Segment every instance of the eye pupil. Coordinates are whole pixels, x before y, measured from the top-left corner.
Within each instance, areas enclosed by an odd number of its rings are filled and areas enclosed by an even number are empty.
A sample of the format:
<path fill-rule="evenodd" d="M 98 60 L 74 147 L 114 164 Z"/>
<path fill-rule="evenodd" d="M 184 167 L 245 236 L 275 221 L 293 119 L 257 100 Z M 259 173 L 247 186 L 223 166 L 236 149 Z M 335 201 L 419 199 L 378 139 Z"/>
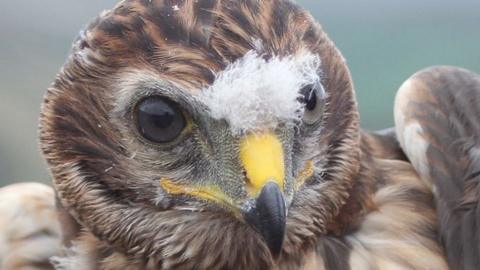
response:
<path fill-rule="evenodd" d="M 174 115 L 169 111 L 164 111 L 163 114 L 155 115 L 153 115 L 152 119 L 153 125 L 157 127 L 158 128 L 163 129 L 167 128 L 171 126 L 173 121 L 174 121 Z"/>
<path fill-rule="evenodd" d="M 139 131 L 144 138 L 156 143 L 164 143 L 174 141 L 181 133 L 186 125 L 185 119 L 177 104 L 170 100 L 163 97 L 155 96 L 153 97 L 149 97 L 141 101 L 137 106 L 136 113 L 137 123 Z"/>
<path fill-rule="evenodd" d="M 312 111 L 316 108 L 317 104 L 317 95 L 315 90 L 313 89 L 312 89 L 307 93 L 308 97 L 304 100 L 306 100 L 306 102 L 305 106 L 308 111 Z"/>

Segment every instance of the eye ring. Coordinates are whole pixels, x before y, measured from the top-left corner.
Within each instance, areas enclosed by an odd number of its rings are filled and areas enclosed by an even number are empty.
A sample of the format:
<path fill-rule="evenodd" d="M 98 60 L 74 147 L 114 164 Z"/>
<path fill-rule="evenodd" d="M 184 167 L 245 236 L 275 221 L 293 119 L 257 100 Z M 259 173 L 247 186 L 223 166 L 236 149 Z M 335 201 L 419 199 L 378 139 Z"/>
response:
<path fill-rule="evenodd" d="M 133 118 L 138 135 L 145 141 L 151 144 L 158 145 L 169 145 L 177 143 L 185 134 L 189 130 L 191 125 L 189 117 L 181 108 L 178 103 L 175 102 L 169 98 L 158 95 L 153 95 L 142 98 L 138 101 L 134 107 L 133 112 Z"/>
<path fill-rule="evenodd" d="M 301 101 L 304 105 L 303 121 L 308 125 L 312 125 L 319 121 L 322 117 L 324 113 L 325 107 L 326 92 L 322 84 L 319 81 L 312 84 L 310 84 L 302 88 L 301 93 Z"/>

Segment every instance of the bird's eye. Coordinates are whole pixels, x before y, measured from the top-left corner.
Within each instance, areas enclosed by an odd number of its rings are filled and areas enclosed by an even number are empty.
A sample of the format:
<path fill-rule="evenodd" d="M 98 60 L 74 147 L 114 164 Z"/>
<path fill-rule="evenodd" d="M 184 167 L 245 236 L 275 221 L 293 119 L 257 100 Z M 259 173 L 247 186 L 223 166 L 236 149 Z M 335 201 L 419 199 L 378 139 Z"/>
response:
<path fill-rule="evenodd" d="M 166 143 L 174 141 L 182 132 L 186 126 L 186 119 L 176 103 L 167 98 L 158 96 L 151 96 L 140 101 L 137 105 L 135 111 L 135 115 L 138 129 L 141 135 L 148 140 L 155 143 Z"/>
<path fill-rule="evenodd" d="M 322 116 L 324 112 L 325 102 L 325 98 L 326 94 L 324 88 L 320 82 L 316 82 L 318 83 L 311 84 L 304 87 L 301 91 L 301 100 L 304 104 L 305 107 L 303 119 L 305 123 L 309 124 L 313 124 L 317 122 Z"/>

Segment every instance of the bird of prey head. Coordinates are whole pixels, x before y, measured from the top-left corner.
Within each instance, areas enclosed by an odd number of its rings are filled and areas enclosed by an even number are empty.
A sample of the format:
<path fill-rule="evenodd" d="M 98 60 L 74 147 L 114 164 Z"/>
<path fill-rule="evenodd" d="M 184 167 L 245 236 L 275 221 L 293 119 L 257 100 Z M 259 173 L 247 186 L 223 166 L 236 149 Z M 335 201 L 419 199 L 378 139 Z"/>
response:
<path fill-rule="evenodd" d="M 126 253 L 131 260 L 161 266 L 166 269 L 211 269 L 218 267 L 245 269 L 267 269 L 277 261 L 287 259 L 293 264 L 298 253 L 313 246 L 318 236 L 328 231 L 346 200 L 359 166 L 359 134 L 357 109 L 349 72 L 340 53 L 308 12 L 289 1 L 281 0 L 125 0 L 90 23 L 75 42 L 70 56 L 47 95 L 43 104 L 40 133 L 42 149 L 51 169 L 59 202 L 80 225 L 117 252 Z"/>

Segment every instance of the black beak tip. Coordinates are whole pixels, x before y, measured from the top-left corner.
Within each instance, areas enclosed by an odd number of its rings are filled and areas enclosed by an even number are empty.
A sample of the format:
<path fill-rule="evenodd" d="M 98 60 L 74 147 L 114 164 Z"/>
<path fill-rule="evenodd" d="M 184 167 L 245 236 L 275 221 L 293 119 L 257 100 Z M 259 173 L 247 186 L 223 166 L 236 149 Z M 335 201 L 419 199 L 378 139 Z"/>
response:
<path fill-rule="evenodd" d="M 246 220 L 258 233 L 262 235 L 271 252 L 274 257 L 278 257 L 282 249 L 283 241 L 285 233 L 286 221 L 286 206 L 284 197 L 278 185 L 273 182 L 268 182 L 263 188 L 256 201 L 256 204 L 254 208 L 246 214 Z"/>

